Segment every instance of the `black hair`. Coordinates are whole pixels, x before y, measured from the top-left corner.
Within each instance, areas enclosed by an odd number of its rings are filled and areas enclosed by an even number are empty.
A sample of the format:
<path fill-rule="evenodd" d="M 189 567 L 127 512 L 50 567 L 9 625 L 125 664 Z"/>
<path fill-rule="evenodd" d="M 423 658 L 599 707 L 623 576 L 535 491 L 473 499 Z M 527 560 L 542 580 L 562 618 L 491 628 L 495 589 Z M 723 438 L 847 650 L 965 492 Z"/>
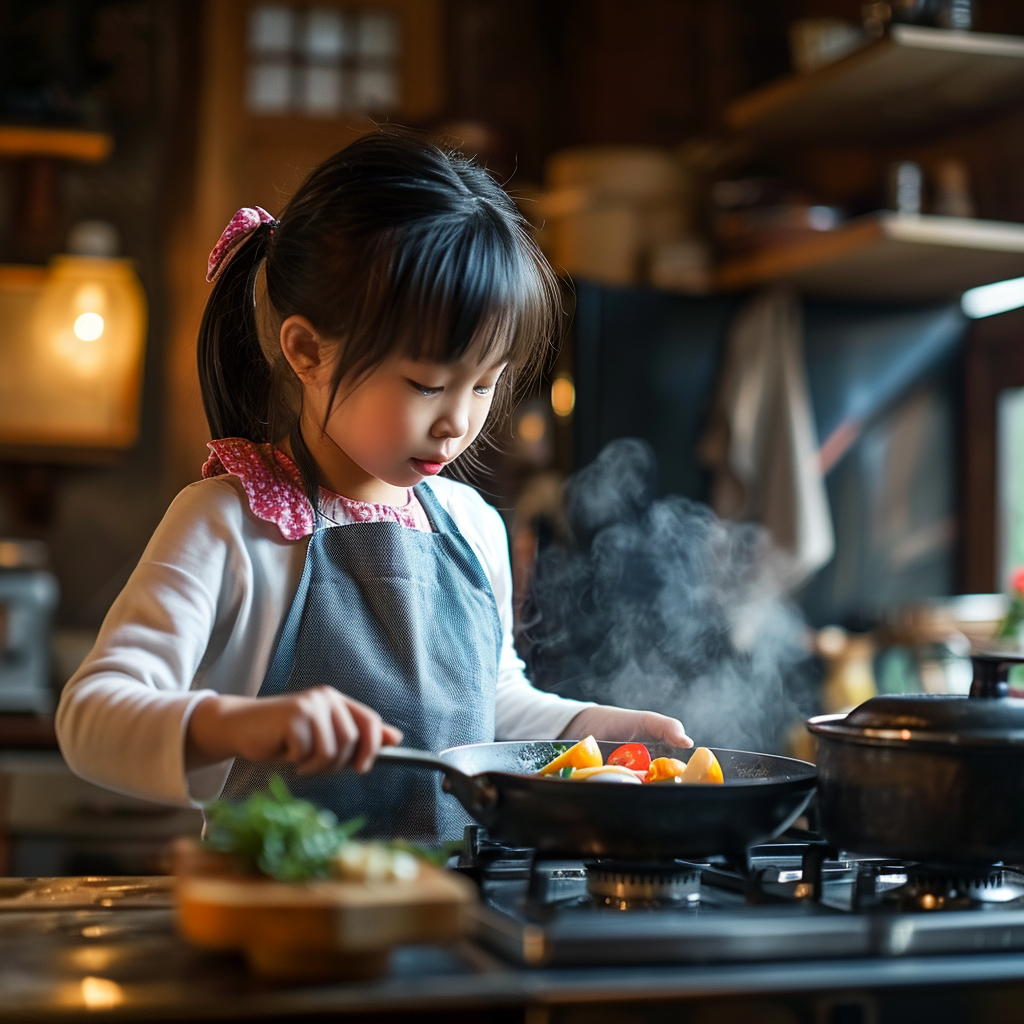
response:
<path fill-rule="evenodd" d="M 331 407 L 343 382 L 356 382 L 394 353 L 441 362 L 457 361 L 474 342 L 482 344 L 481 358 L 508 363 L 499 381 L 488 426 L 507 408 L 513 395 L 538 376 L 561 323 L 558 283 L 511 198 L 486 170 L 457 152 L 445 151 L 422 136 L 388 130 L 363 136 L 315 168 L 290 200 L 277 225 L 261 225 L 235 252 L 211 291 L 199 329 L 198 362 L 204 406 L 213 438 L 238 437 L 274 445 L 287 437 L 313 507 L 319 509 L 318 471 L 299 427 L 302 388 L 279 348 L 280 323 L 290 315 L 304 315 L 324 338 L 337 339 L 340 348 L 332 377 Z"/>

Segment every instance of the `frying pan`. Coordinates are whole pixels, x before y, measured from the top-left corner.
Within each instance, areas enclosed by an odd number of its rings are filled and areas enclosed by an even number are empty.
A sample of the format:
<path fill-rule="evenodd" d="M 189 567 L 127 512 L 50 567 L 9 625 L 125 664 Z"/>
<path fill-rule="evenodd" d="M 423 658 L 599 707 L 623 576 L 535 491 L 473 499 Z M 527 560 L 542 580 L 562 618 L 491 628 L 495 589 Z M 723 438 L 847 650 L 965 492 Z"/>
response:
<path fill-rule="evenodd" d="M 790 825 L 805 808 L 816 786 L 816 769 L 811 763 L 774 755 L 714 748 L 725 778 L 724 784 L 690 785 L 661 784 L 637 785 L 562 780 L 534 775 L 566 746 L 546 740 L 466 745 L 442 751 L 439 755 L 400 747 L 383 747 L 377 760 L 442 771 L 445 777 L 443 785 L 496 841 L 512 846 L 532 847 L 548 855 L 646 860 L 701 857 L 717 854 L 738 855 L 751 845 L 774 837 Z M 691 753 L 662 744 L 648 744 L 652 757 L 671 756 L 686 760 Z M 605 758 L 620 744 L 602 741 L 599 745 Z"/>

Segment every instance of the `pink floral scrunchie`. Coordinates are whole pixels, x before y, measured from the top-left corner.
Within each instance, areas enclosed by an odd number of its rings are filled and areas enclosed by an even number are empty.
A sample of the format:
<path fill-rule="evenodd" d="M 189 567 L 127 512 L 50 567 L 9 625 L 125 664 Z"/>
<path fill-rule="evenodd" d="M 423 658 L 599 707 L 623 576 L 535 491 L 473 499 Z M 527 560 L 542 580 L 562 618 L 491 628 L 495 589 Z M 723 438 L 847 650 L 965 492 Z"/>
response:
<path fill-rule="evenodd" d="M 238 248 L 249 234 L 264 223 L 276 226 L 278 221 L 265 210 L 259 207 L 243 207 L 235 213 L 224 230 L 210 254 L 206 279 L 210 283 L 216 282 Z"/>

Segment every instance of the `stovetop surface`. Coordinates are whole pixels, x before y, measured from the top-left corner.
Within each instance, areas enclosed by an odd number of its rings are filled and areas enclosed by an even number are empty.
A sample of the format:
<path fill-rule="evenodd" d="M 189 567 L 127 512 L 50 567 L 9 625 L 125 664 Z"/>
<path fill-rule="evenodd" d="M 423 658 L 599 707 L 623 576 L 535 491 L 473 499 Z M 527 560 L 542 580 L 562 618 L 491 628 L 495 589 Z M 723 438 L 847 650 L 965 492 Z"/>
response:
<path fill-rule="evenodd" d="M 700 863 L 625 864 L 540 859 L 532 851 L 497 847 L 478 832 L 467 839 L 468 854 L 452 866 L 477 879 L 482 895 L 475 919 L 476 939 L 513 962 L 534 966 L 651 963 L 718 964 L 868 956 L 883 957 L 1024 950 L 1024 870 L 1001 866 L 942 868 L 853 855 L 831 850 L 813 839 L 751 847 L 743 865 L 719 859 Z"/>

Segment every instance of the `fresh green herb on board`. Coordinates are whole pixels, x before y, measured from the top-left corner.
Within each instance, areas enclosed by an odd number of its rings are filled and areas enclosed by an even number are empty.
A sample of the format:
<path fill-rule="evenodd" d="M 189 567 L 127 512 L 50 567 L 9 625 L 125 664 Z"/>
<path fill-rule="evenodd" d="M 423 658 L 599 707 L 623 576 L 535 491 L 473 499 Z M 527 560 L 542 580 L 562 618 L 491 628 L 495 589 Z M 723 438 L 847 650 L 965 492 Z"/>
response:
<path fill-rule="evenodd" d="M 402 839 L 398 839 L 390 842 L 390 848 L 394 850 L 408 852 L 423 861 L 436 867 L 444 867 L 451 858 L 462 853 L 464 848 L 463 840 L 450 840 L 443 843 L 439 848 L 429 847 Z"/>
<path fill-rule="evenodd" d="M 330 811 L 320 810 L 307 801 L 294 798 L 281 778 L 275 775 L 269 782 L 269 792 L 257 792 L 240 804 L 217 800 L 206 809 L 207 828 L 205 844 L 214 850 L 233 853 L 248 870 L 265 874 L 279 881 L 294 882 L 331 877 L 337 852 L 365 822 L 362 818 L 340 824 Z"/>

